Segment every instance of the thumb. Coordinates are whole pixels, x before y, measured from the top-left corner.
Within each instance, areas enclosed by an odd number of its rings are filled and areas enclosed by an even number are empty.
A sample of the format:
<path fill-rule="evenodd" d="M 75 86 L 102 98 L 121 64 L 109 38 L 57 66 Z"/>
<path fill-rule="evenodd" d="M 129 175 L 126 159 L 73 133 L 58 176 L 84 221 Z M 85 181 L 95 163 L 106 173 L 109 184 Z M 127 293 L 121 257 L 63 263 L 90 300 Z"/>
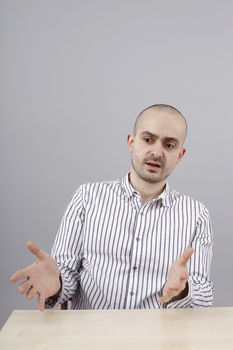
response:
<path fill-rule="evenodd" d="M 192 247 L 188 247 L 190 248 L 187 248 L 184 252 L 178 259 L 176 262 L 176 265 L 183 265 L 183 266 L 187 264 L 190 258 L 194 252 L 194 249 Z"/>
<path fill-rule="evenodd" d="M 28 243 L 27 241 L 27 246 L 30 252 L 36 256 L 39 260 L 42 260 L 46 258 L 47 256 L 48 255 L 35 244 L 33 242 L 29 241 Z"/>

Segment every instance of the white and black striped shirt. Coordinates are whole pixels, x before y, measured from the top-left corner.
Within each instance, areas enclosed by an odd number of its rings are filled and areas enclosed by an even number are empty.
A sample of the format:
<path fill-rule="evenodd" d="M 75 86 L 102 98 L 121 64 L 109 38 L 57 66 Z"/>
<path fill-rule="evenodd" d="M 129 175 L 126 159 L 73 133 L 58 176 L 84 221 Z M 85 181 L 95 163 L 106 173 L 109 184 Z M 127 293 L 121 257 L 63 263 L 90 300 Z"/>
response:
<path fill-rule="evenodd" d="M 120 180 L 81 185 L 75 193 L 65 213 L 52 250 L 52 254 L 57 261 L 61 272 L 62 288 L 58 303 L 71 299 L 71 308 L 76 309 L 100 309 L 180 307 L 211 306 L 213 297 L 213 285 L 209 278 L 209 274 L 212 252 L 212 233 L 209 213 L 203 204 L 191 198 L 170 189 L 167 184 L 163 193 L 157 198 L 142 205 L 139 193 L 134 190 L 127 176 Z M 157 301 L 167 277 L 169 267 L 190 245 L 195 251 L 189 262 L 189 291 L 188 296 L 181 300 L 161 305 Z"/>

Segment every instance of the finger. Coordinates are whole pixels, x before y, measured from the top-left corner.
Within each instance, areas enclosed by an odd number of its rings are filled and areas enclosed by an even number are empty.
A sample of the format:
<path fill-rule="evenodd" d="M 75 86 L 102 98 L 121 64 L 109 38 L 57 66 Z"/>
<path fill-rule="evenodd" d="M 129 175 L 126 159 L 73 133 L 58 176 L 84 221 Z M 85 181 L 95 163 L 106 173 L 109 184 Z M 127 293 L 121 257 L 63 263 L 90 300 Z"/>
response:
<path fill-rule="evenodd" d="M 184 251 L 184 252 L 178 259 L 176 262 L 176 264 L 181 265 L 186 265 L 188 261 L 192 255 L 194 251 L 195 250 L 191 247 L 190 247 L 188 248 Z"/>
<path fill-rule="evenodd" d="M 179 279 L 173 280 L 171 280 L 167 281 L 166 288 L 166 289 L 170 290 L 170 289 L 174 291 L 180 291 L 187 282 L 188 280 L 188 273 L 184 272 L 180 274 Z"/>
<path fill-rule="evenodd" d="M 159 303 L 162 304 L 167 302 L 171 299 L 170 298 L 166 297 L 159 297 L 158 300 Z"/>
<path fill-rule="evenodd" d="M 159 298 L 159 302 L 163 303 L 167 302 L 179 293 L 179 290 L 166 285 L 167 286 L 163 289 L 162 294 L 163 295 Z"/>
<path fill-rule="evenodd" d="M 27 294 L 27 298 L 30 300 L 34 299 L 33 298 L 38 292 L 35 287 L 32 286 L 28 291 Z"/>
<path fill-rule="evenodd" d="M 183 288 L 179 289 L 175 289 L 169 288 L 169 290 L 160 297 L 159 300 L 160 303 L 165 303 L 170 301 L 171 299 L 180 294 L 180 292 L 184 289 L 185 285 L 184 284 Z"/>
<path fill-rule="evenodd" d="M 187 271 L 180 274 L 180 280 L 183 281 L 187 281 L 189 276 L 188 275 Z"/>
<path fill-rule="evenodd" d="M 174 292 L 170 293 L 169 293 L 160 297 L 159 300 L 160 303 L 165 303 L 170 301 L 173 297 L 177 295 L 177 291 L 176 293 Z"/>
<path fill-rule="evenodd" d="M 25 272 L 24 270 L 20 270 L 18 271 L 11 275 L 13 276 L 10 277 L 10 281 L 14 283 L 23 278 L 27 277 Z"/>
<path fill-rule="evenodd" d="M 32 286 L 31 287 L 31 283 L 28 279 L 28 281 L 21 284 L 18 288 L 19 293 L 22 294 L 23 294 L 31 288 Z"/>
<path fill-rule="evenodd" d="M 26 278 L 28 280 L 31 275 L 31 271 L 33 266 L 35 263 L 33 264 L 28 266 L 16 272 L 10 277 L 10 281 L 14 283 L 23 278 Z"/>
<path fill-rule="evenodd" d="M 40 311 L 44 311 L 45 307 L 45 299 L 42 294 L 38 293 L 38 296 L 37 300 L 38 306 Z"/>
<path fill-rule="evenodd" d="M 28 243 L 27 241 L 27 246 L 31 253 L 35 255 L 38 259 L 43 260 L 47 255 L 44 251 L 40 249 L 37 245 L 30 241 Z"/>
<path fill-rule="evenodd" d="M 170 300 L 169 299 L 167 292 L 165 292 L 163 291 L 162 297 L 161 295 L 158 299 L 159 303 L 164 303 Z"/>
<path fill-rule="evenodd" d="M 168 293 L 170 292 L 168 291 L 177 291 L 180 287 L 180 283 L 179 281 L 175 282 L 167 281 L 166 285 L 163 290 L 163 295 L 167 294 Z"/>

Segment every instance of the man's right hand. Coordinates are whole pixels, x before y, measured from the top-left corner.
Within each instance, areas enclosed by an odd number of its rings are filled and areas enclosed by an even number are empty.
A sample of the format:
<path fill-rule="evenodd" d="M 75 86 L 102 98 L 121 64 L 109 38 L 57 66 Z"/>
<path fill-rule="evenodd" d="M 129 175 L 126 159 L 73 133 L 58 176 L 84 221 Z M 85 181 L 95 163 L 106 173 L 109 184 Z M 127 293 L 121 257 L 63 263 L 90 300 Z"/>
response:
<path fill-rule="evenodd" d="M 37 296 L 37 302 L 40 310 L 43 311 L 45 307 L 45 299 L 52 296 L 56 295 L 61 290 L 60 273 L 56 261 L 49 255 L 34 244 L 28 241 L 27 246 L 31 253 L 37 257 L 37 261 L 34 263 L 16 272 L 10 277 L 10 281 L 14 283 L 20 280 L 23 280 L 21 284 L 18 289 L 21 294 L 25 294 L 30 301 L 35 296 Z"/>

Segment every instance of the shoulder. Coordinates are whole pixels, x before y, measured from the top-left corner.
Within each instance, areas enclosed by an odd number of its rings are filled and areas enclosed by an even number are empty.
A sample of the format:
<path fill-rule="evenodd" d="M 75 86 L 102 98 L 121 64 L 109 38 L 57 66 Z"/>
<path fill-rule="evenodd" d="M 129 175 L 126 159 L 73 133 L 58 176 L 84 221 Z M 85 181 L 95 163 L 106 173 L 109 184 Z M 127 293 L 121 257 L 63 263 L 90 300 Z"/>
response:
<path fill-rule="evenodd" d="M 81 186 L 83 191 L 95 191 L 97 189 L 113 189 L 119 187 L 121 181 L 120 179 L 116 179 L 114 180 L 109 180 L 98 182 L 87 183 L 82 185 Z"/>
<path fill-rule="evenodd" d="M 121 179 L 116 179 L 114 180 L 109 180 L 98 182 L 94 182 L 86 183 L 81 185 L 76 189 L 74 193 L 74 197 L 81 195 L 85 200 L 86 197 L 86 199 L 93 195 L 102 194 L 106 192 L 106 191 L 115 192 L 119 192 L 121 188 Z"/>
<path fill-rule="evenodd" d="M 178 204 L 182 206 L 188 211 L 192 212 L 196 212 L 197 216 L 201 215 L 205 215 L 209 216 L 209 212 L 205 204 L 198 200 L 186 194 L 182 194 L 177 191 L 171 188 L 169 194 L 171 202 L 172 203 L 175 205 L 179 205 Z"/>

